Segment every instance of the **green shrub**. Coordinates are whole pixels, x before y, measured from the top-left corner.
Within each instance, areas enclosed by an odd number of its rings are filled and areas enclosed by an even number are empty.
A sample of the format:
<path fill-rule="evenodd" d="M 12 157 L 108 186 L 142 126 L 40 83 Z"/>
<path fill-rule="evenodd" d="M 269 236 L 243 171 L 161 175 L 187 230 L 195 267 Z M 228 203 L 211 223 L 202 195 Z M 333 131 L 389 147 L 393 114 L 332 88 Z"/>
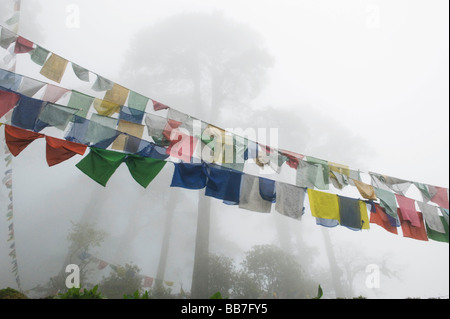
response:
<path fill-rule="evenodd" d="M 8 287 L 9 288 L 1 289 L 0 292 L 0 299 L 28 299 L 28 297 L 24 294 L 12 288 Z"/>
<path fill-rule="evenodd" d="M 65 293 L 61 293 L 57 295 L 56 299 L 104 299 L 104 298 L 100 292 L 97 292 L 98 286 L 97 284 L 95 287 L 90 290 L 88 290 L 81 288 L 71 288 Z"/>

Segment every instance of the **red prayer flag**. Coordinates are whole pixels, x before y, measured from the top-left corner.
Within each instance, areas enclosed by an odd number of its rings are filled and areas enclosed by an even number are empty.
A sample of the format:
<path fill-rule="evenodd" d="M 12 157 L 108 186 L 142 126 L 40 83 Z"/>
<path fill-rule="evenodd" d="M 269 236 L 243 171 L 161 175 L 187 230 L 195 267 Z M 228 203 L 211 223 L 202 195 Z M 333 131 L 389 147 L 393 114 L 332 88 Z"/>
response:
<path fill-rule="evenodd" d="M 142 286 L 145 287 L 151 287 L 153 283 L 153 279 L 152 277 L 144 276 L 144 281 Z"/>
<path fill-rule="evenodd" d="M 404 219 L 402 213 L 400 209 L 398 209 L 398 214 L 400 221 L 403 234 L 404 237 L 408 237 L 411 238 L 418 240 L 428 241 L 428 237 L 426 231 L 426 229 L 424 223 L 423 216 L 421 212 L 416 212 L 418 216 L 420 223 L 420 227 L 415 227 L 411 225 L 410 221 Z"/>
<path fill-rule="evenodd" d="M 438 187 L 439 186 L 434 186 L 436 193 L 431 199 L 431 201 L 437 204 L 441 207 L 444 208 L 449 209 L 449 200 L 447 190 L 446 188 Z"/>
<path fill-rule="evenodd" d="M 20 36 L 18 36 L 16 40 L 14 51 L 14 53 L 18 54 L 19 53 L 25 53 L 29 52 L 34 49 L 33 48 L 34 43 Z"/>
<path fill-rule="evenodd" d="M 178 158 L 187 163 L 190 163 L 192 156 L 197 145 L 198 139 L 192 136 L 182 133 L 177 130 L 173 130 L 171 136 L 171 143 L 166 150 L 166 154 L 169 154 L 170 156 Z"/>
<path fill-rule="evenodd" d="M 406 197 L 398 194 L 395 194 L 400 211 L 401 210 L 403 218 L 406 220 L 410 221 L 411 225 L 415 227 L 420 227 L 420 223 L 415 205 L 415 200 Z"/>
<path fill-rule="evenodd" d="M 87 147 L 86 145 L 59 139 L 52 137 L 46 136 L 46 159 L 49 166 L 52 166 L 60 163 L 72 157 L 77 154 L 83 155 Z"/>
<path fill-rule="evenodd" d="M 282 155 L 286 156 L 288 159 L 286 162 L 286 164 L 290 166 L 292 168 L 297 169 L 299 164 L 299 160 L 303 159 L 304 157 L 304 155 L 289 151 L 285 150 L 279 150 L 279 153 Z"/>
<path fill-rule="evenodd" d="M 1 90 L 0 91 L 0 118 L 4 115 L 9 111 L 16 105 L 20 98 L 20 96 L 19 95 L 12 92 Z"/>
<path fill-rule="evenodd" d="M 157 111 L 164 109 L 168 109 L 169 107 L 161 103 L 154 100 L 152 100 L 154 110 Z"/>
<path fill-rule="evenodd" d="M 9 125 L 5 125 L 5 137 L 6 143 L 12 155 L 15 156 L 19 155 L 28 145 L 36 139 L 45 137 L 42 134 L 15 127 Z"/>
<path fill-rule="evenodd" d="M 397 229 L 397 227 L 393 226 L 392 225 L 387 215 L 384 210 L 379 204 L 375 203 L 374 202 L 375 208 L 375 212 L 371 212 L 370 217 L 370 223 L 374 223 L 382 227 L 386 230 L 394 234 L 398 234 Z"/>

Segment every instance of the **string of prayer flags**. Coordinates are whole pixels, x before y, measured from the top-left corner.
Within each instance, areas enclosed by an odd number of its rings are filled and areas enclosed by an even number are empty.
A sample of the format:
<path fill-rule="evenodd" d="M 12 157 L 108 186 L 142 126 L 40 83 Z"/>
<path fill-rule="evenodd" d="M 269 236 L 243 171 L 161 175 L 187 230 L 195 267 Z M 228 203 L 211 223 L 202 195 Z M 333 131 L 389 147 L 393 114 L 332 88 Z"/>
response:
<path fill-rule="evenodd" d="M 60 56 L 55 54 L 56 53 L 52 53 L 48 59 L 45 62 L 41 69 L 40 74 L 41 74 L 49 79 L 58 83 L 60 83 L 65 72 L 68 61 Z"/>
<path fill-rule="evenodd" d="M 78 79 L 85 82 L 89 82 L 89 71 L 86 69 L 72 62 L 71 61 L 72 68 L 74 72 Z"/>
<path fill-rule="evenodd" d="M 272 201 L 268 201 L 261 197 L 260 190 L 260 177 L 244 174 L 242 178 L 239 201 L 239 207 L 248 210 L 264 213 L 270 213 L 272 204 Z"/>
<path fill-rule="evenodd" d="M 128 154 L 91 147 L 89 154 L 82 159 L 76 166 L 84 173 L 104 187 L 108 181 L 120 165 L 125 162 L 133 178 L 145 189 L 161 170 L 166 163 L 165 161 Z"/>

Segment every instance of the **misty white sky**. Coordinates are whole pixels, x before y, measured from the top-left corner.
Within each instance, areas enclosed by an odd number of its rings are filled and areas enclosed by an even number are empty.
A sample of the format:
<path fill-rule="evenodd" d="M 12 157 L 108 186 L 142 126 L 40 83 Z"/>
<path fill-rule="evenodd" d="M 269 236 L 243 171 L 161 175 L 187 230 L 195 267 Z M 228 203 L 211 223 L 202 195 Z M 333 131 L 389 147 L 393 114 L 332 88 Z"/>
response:
<path fill-rule="evenodd" d="M 181 12 L 221 12 L 228 17 L 253 28 L 264 38 L 269 53 L 275 58 L 275 66 L 269 71 L 270 81 L 258 98 L 251 102 L 249 108 L 260 109 L 270 106 L 296 114 L 309 125 L 310 133 L 325 138 L 329 129 L 330 138 L 355 140 L 355 147 L 328 147 L 304 148 L 293 140 L 283 140 L 282 146 L 296 152 L 314 156 L 360 169 L 449 188 L 449 2 L 444 0 L 380 0 L 271 1 L 265 0 L 173 0 L 169 1 L 139 0 L 122 1 L 118 0 L 22 0 L 22 12 L 19 33 L 40 45 L 90 70 L 127 87 L 120 74 L 131 39 L 138 31 Z M 413 242 L 412 247 L 437 263 L 443 258 L 439 271 L 448 271 L 448 245 Z M 426 292 L 448 294 L 448 273 L 446 282 L 435 292 L 431 289 Z M 17 70 L 26 75 L 38 78 L 19 65 Z M 8 8 L 9 0 L 0 0 L 1 8 Z M 233 127 L 233 122 L 219 122 L 222 127 Z M 416 277 L 421 267 L 410 270 L 412 277 Z M 79 18 L 78 25 L 71 20 L 74 14 Z M 272 127 L 270 114 L 266 123 L 267 128 Z M 353 240 L 358 240 L 359 233 L 351 233 Z M 2 10 L 0 18 L 4 19 L 6 13 Z M 302 135 L 302 128 L 298 127 L 298 134 Z M 434 253 L 432 258 L 428 253 L 431 249 Z M 45 173 L 40 172 L 36 180 Z"/>

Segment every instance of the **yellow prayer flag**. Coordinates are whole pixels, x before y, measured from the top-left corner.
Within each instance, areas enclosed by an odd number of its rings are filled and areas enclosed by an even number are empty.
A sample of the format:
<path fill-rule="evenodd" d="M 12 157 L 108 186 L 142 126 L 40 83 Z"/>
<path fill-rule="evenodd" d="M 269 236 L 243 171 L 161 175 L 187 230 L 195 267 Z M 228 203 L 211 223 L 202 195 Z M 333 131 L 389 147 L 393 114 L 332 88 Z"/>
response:
<path fill-rule="evenodd" d="M 114 83 L 113 87 L 105 93 L 104 100 L 121 105 L 124 105 L 126 100 L 128 96 L 129 90 L 126 88 L 122 86 L 115 83 Z"/>
<path fill-rule="evenodd" d="M 51 55 L 46 61 L 42 67 L 40 73 L 41 74 L 49 79 L 54 81 L 58 83 L 60 83 L 65 71 L 68 61 L 65 59 L 53 53 Z"/>
<path fill-rule="evenodd" d="M 140 138 L 142 137 L 144 130 L 144 125 L 139 124 L 122 120 L 120 120 L 117 129 L 119 132 L 123 132 L 135 137 Z M 117 150 L 123 150 L 125 146 L 128 136 L 121 134 L 115 140 L 111 146 L 112 149 Z"/>
<path fill-rule="evenodd" d="M 350 175 L 350 171 L 349 166 L 344 165 L 331 162 L 328 162 L 328 163 L 330 170 L 344 175 L 349 176 Z"/>
<path fill-rule="evenodd" d="M 369 220 L 367 206 L 365 202 L 360 200 L 359 202 L 360 206 L 361 219 L 362 225 L 362 229 L 369 229 L 370 227 L 370 222 Z"/>
<path fill-rule="evenodd" d="M 367 199 L 369 199 L 376 200 L 377 198 L 374 188 L 370 185 L 360 181 L 354 180 L 353 181 L 354 183 L 361 195 L 362 196 Z"/>
<path fill-rule="evenodd" d="M 119 112 L 120 110 L 121 105 L 107 101 L 101 99 L 95 98 L 93 102 L 93 107 L 97 110 L 98 114 L 105 116 L 110 116 L 115 113 Z"/>
<path fill-rule="evenodd" d="M 339 201 L 337 195 L 318 191 L 308 188 L 307 190 L 309 199 L 312 216 L 319 218 L 338 220 L 339 222 L 340 218 Z"/>

